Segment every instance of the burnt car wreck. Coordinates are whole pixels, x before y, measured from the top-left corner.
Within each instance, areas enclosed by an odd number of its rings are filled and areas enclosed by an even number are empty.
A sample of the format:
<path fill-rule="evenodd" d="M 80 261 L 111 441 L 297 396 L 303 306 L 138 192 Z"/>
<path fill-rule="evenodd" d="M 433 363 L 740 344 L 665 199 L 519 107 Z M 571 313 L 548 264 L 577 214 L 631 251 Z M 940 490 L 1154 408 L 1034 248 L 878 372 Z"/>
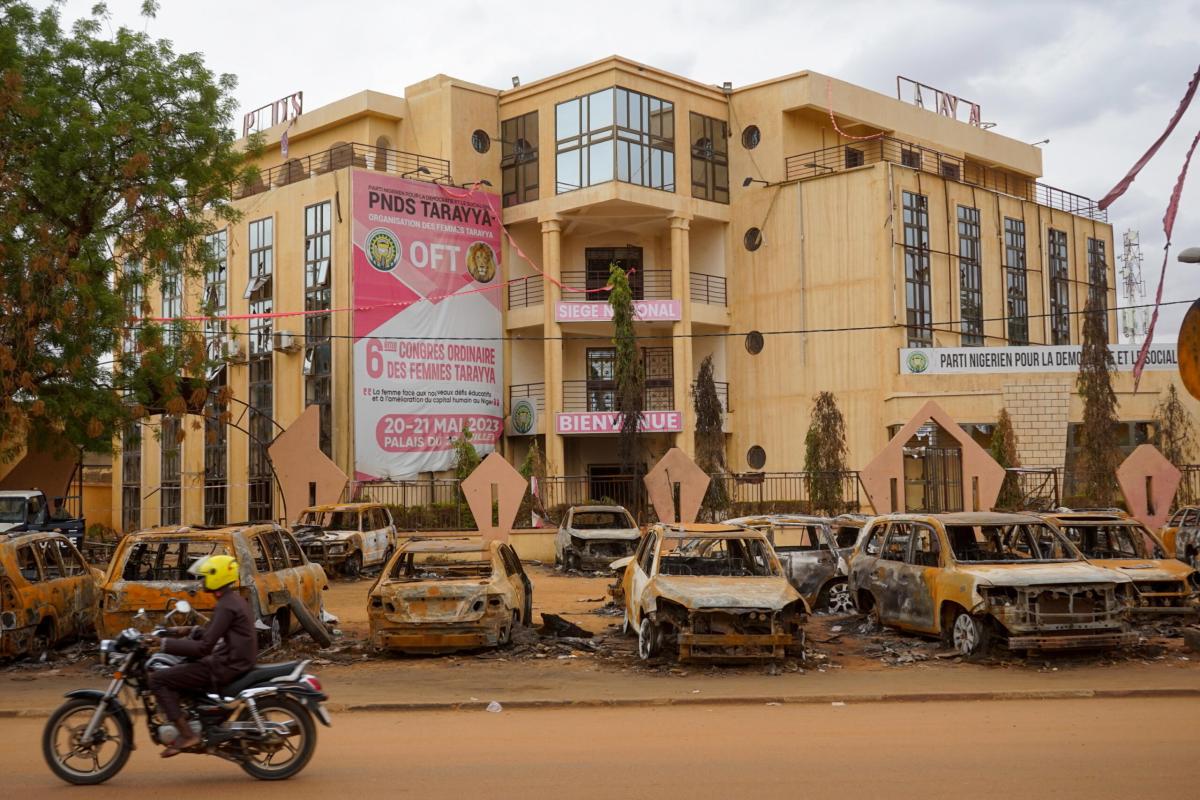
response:
<path fill-rule="evenodd" d="M 688 525 L 653 525 L 625 566 L 625 629 L 637 631 L 639 657 L 647 661 L 674 647 L 680 660 L 700 659 L 729 661 L 780 658 L 803 651 L 803 627 L 809 608 L 789 583 L 765 534 L 736 526 L 692 523 Z"/>
<path fill-rule="evenodd" d="M 574 506 L 569 508 L 555 538 L 556 564 L 567 570 L 580 571 L 593 571 L 608 570 L 613 561 L 628 556 L 634 551 L 641 536 L 641 531 L 628 511 L 623 506 Z"/>

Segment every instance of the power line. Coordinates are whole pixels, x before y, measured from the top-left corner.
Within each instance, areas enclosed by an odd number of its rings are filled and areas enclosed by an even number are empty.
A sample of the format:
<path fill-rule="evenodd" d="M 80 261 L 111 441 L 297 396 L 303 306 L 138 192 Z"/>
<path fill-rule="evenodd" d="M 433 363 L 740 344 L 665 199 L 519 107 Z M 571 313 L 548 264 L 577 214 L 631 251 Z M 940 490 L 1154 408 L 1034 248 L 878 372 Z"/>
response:
<path fill-rule="evenodd" d="M 915 328 L 953 334 L 962 332 L 951 327 L 956 321 L 950 320 L 915 327 L 899 322 L 855 326 L 739 332 L 732 331 L 650 334 L 638 334 L 634 339 L 645 340 L 701 339 L 716 338 L 740 338 L 754 332 L 764 336 L 806 335 L 859 332 Z M 612 335 L 575 334 L 560 336 L 506 335 L 494 336 L 387 336 L 341 334 L 330 333 L 308 338 L 319 340 L 333 339 L 358 341 L 365 339 L 409 341 L 461 342 L 544 341 L 577 341 L 584 340 L 611 341 Z M 1011 319 L 1041 319 L 1059 315 L 1080 315 L 1090 312 L 1083 310 L 982 318 L 981 322 L 1006 322 Z M 221 335 L 240 336 L 262 335 L 261 331 L 228 331 Z M 1164 301 L 1160 306 L 1191 304 L 1193 300 Z M 1120 309 L 1152 308 L 1155 304 L 1147 303 Z M 140 331 L 143 326 L 122 326 L 125 331 Z M 1007 339 L 990 335 L 985 338 Z"/>

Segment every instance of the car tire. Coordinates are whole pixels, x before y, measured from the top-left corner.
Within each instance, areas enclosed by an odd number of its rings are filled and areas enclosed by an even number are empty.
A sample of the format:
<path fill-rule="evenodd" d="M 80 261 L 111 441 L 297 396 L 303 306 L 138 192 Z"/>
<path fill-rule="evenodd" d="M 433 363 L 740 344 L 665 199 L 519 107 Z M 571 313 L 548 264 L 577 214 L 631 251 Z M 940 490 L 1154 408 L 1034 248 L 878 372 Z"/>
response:
<path fill-rule="evenodd" d="M 661 648 L 661 630 L 658 624 L 653 621 L 648 617 L 644 617 L 638 630 L 638 653 L 640 660 L 645 661 L 651 660 L 658 656 Z"/>
<path fill-rule="evenodd" d="M 578 572 L 580 567 L 579 556 L 574 553 L 568 552 L 564 554 L 563 560 L 564 566 L 564 571 L 574 572 Z"/>
<path fill-rule="evenodd" d="M 312 615 L 299 598 L 293 596 L 289 601 L 289 609 L 300 625 L 321 648 L 329 647 L 333 640 L 331 635 L 320 619 Z"/>
<path fill-rule="evenodd" d="M 972 615 L 965 611 L 960 611 L 955 614 L 949 636 L 950 644 L 964 657 L 978 656 L 984 654 L 988 648 L 990 637 L 990 631 L 986 619 L 977 615 Z"/>
<path fill-rule="evenodd" d="M 845 580 L 839 580 L 830 583 L 822 592 L 818 606 L 834 615 L 849 615 L 857 613 L 857 606 Z"/>
<path fill-rule="evenodd" d="M 361 577 L 363 564 L 363 559 L 361 551 L 355 551 L 349 555 L 343 563 L 342 569 L 342 573 L 344 577 L 355 580 Z"/>

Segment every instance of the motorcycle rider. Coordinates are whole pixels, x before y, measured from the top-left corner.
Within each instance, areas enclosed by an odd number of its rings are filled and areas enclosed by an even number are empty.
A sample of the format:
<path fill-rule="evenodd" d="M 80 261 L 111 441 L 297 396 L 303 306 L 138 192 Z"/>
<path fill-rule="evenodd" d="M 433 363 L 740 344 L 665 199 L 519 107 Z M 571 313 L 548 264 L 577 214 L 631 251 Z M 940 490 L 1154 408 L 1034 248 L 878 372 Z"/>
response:
<path fill-rule="evenodd" d="M 161 754 L 165 759 L 200 744 L 200 738 L 192 729 L 179 704 L 179 691 L 216 691 L 255 668 L 257 656 L 256 634 L 252 613 L 245 599 L 235 590 L 239 572 L 237 561 L 229 555 L 217 554 L 198 559 L 187 571 L 202 578 L 204 590 L 216 594 L 217 601 L 208 625 L 168 628 L 162 646 L 162 652 L 194 660 L 149 674 L 149 684 L 165 717 L 175 725 L 180 734 Z"/>

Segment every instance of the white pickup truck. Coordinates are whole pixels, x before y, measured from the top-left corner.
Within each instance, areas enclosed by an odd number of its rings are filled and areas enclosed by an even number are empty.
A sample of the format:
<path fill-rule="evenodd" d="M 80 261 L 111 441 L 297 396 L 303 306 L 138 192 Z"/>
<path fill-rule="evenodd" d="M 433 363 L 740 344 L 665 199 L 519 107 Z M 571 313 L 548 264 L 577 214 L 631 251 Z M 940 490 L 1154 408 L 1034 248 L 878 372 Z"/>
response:
<path fill-rule="evenodd" d="M 43 531 L 54 531 L 64 533 L 76 547 L 81 546 L 86 526 L 84 519 L 68 517 L 56 512 L 43 492 L 39 490 L 0 490 L 0 533 L 13 533 Z"/>

